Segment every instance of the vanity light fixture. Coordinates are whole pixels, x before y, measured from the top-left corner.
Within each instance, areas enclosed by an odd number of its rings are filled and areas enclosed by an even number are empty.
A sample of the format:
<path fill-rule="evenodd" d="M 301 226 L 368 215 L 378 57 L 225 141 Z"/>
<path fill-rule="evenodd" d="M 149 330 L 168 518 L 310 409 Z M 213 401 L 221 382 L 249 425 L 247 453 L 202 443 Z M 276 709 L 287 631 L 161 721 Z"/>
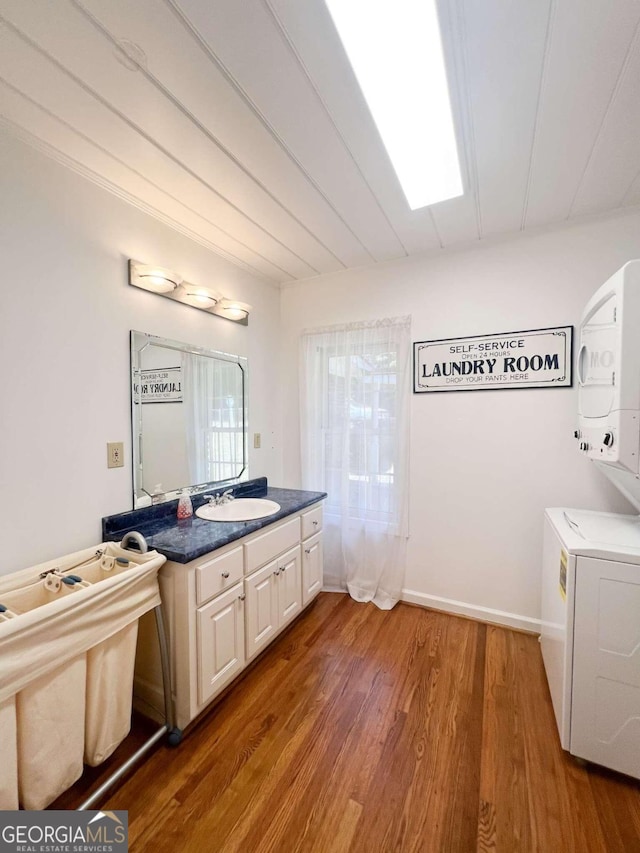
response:
<path fill-rule="evenodd" d="M 130 260 L 129 265 L 129 284 L 185 304 L 203 311 L 214 314 L 239 324 L 248 325 L 248 319 L 252 306 L 246 303 L 231 299 L 209 289 L 183 281 L 181 277 L 171 270 Z"/>

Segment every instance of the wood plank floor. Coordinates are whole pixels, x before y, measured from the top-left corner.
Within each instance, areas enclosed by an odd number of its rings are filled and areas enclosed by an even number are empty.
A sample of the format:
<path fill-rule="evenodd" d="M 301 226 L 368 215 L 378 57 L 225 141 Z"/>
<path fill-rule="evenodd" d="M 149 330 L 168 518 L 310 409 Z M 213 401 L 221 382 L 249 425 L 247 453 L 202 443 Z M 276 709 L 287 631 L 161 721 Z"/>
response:
<path fill-rule="evenodd" d="M 129 811 L 131 851 L 272 853 L 365 851 L 369 853 L 469 853 L 475 851 L 566 853 L 640 853 L 640 784 L 616 774 L 577 764 L 560 747 L 536 637 L 402 604 L 387 613 L 339 594 L 325 593 L 271 648 L 225 699 L 190 730 L 178 750 L 161 746 L 102 806 Z M 55 805 L 66 809 L 80 803 L 82 784 Z"/>

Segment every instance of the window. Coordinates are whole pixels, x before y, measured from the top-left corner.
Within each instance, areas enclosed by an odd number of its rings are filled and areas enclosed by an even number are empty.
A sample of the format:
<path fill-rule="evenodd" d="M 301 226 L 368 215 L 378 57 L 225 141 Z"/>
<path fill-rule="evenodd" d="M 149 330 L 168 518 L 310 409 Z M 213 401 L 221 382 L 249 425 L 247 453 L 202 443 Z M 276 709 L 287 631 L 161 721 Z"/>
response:
<path fill-rule="evenodd" d="M 392 607 L 399 596 L 403 580 L 407 529 L 408 459 L 408 418 L 410 375 L 410 318 L 401 318 L 308 331 L 302 336 L 301 385 L 301 434 L 303 487 L 328 492 L 325 508 L 325 585 L 347 588 L 356 600 L 372 600 L 381 607 Z"/>
<path fill-rule="evenodd" d="M 328 492 L 327 509 L 337 505 L 342 497 L 341 479 L 343 475 L 343 444 L 348 441 L 348 451 L 346 455 L 348 487 L 347 500 L 350 510 L 362 511 L 373 520 L 392 520 L 397 516 L 398 508 L 394 488 L 394 466 L 398 443 L 395 438 L 397 422 L 397 384 L 396 380 L 397 352 L 387 346 L 371 345 L 369 354 L 349 356 L 325 353 L 327 393 L 324 398 L 323 427 L 324 449 L 325 488 Z"/>

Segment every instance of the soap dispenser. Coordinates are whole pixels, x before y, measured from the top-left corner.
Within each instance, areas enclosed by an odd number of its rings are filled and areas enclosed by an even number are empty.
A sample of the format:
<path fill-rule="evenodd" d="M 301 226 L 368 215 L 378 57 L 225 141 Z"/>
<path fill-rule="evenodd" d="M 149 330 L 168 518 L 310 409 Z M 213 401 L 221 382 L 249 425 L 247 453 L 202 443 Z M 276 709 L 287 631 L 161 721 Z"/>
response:
<path fill-rule="evenodd" d="M 177 518 L 182 520 L 189 518 L 193 515 L 193 507 L 191 498 L 187 491 L 183 489 L 180 494 L 177 510 Z"/>

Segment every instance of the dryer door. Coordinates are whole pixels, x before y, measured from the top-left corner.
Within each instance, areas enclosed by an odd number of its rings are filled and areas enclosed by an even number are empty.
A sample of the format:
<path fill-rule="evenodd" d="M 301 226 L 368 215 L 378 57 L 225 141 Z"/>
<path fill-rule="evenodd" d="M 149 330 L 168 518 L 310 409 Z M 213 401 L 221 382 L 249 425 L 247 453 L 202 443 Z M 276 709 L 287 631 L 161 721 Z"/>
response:
<path fill-rule="evenodd" d="M 580 330 L 577 370 L 579 383 L 578 410 L 580 416 L 587 418 L 604 418 L 616 407 L 615 402 L 616 396 L 615 375 L 619 349 L 619 327 L 617 323 L 617 293 L 612 292 L 606 300 L 583 320 Z"/>

